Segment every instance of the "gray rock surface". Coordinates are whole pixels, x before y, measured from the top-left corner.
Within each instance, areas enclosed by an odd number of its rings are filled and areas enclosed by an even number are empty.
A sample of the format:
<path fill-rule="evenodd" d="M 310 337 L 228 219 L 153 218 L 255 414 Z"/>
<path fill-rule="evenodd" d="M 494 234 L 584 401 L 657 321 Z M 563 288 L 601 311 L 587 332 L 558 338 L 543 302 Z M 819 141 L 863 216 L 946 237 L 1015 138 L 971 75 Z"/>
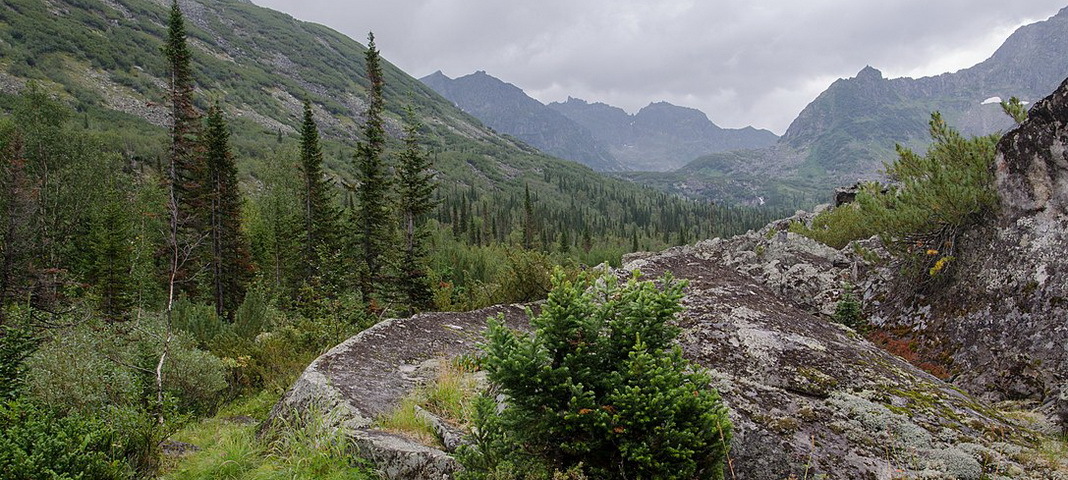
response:
<path fill-rule="evenodd" d="M 688 358 L 710 369 L 729 408 L 736 432 L 731 455 L 736 478 L 758 479 L 809 478 L 845 479 L 864 478 L 977 478 L 1000 475 L 1012 478 L 1065 478 L 1064 473 L 1051 470 L 1040 464 L 1021 463 L 1019 452 L 1029 450 L 1030 432 L 1016 427 L 998 411 L 866 341 L 855 332 L 807 312 L 766 285 L 722 263 L 714 246 L 698 244 L 631 261 L 625 266 L 655 277 L 667 271 L 689 282 L 679 325 L 685 330 L 679 340 Z"/>
<path fill-rule="evenodd" d="M 736 431 L 731 454 L 733 478 L 753 479 L 814 478 L 838 479 L 943 478 L 1068 478 L 1063 472 L 1033 458 L 1033 431 L 1017 426 L 999 411 L 863 340 L 857 333 L 805 310 L 823 311 L 821 301 L 803 305 L 791 300 L 798 291 L 833 289 L 839 276 L 867 266 L 849 264 L 849 256 L 770 227 L 771 235 L 760 233 L 672 249 L 661 253 L 629 256 L 626 269 L 638 268 L 650 278 L 668 272 L 689 282 L 679 323 L 684 330 L 679 340 L 688 358 L 708 368 L 729 407 Z M 445 453 L 373 428 L 371 419 L 390 408 L 421 380 L 407 374 L 434 355 L 470 352 L 487 317 L 504 311 L 513 326 L 523 328 L 526 317 L 514 306 L 464 313 L 421 315 L 407 320 L 392 320 L 350 339 L 314 362 L 276 408 L 273 416 L 319 403 L 345 414 L 337 422 L 359 443 L 363 455 L 373 458 L 386 478 L 443 478 L 457 467 Z M 765 246 L 763 256 L 778 267 L 756 267 L 760 262 L 746 254 L 728 255 L 729 250 L 749 243 Z M 791 278 L 809 278 L 810 282 L 793 282 Z"/>
<path fill-rule="evenodd" d="M 956 384 L 989 400 L 1028 399 L 1040 402 L 1048 409 L 1068 415 L 1068 350 L 1068 238 L 1068 80 L 1057 91 L 1033 107 L 1026 123 L 1002 137 L 995 162 L 996 183 L 1002 211 L 985 226 L 970 232 L 961 240 L 954 282 L 941 291 L 903 305 L 887 304 L 874 319 L 886 328 L 903 331 L 923 344 L 936 345 L 948 355 Z M 1062 425 L 1068 429 L 1068 418 L 1061 417 Z"/>
<path fill-rule="evenodd" d="M 525 329 L 527 316 L 521 306 L 500 306 L 464 313 L 427 313 L 404 319 L 391 319 L 375 325 L 340 344 L 311 363 L 271 412 L 272 422 L 285 417 L 288 424 L 310 409 L 327 412 L 327 421 L 353 439 L 361 455 L 371 460 L 385 479 L 447 479 L 457 468 L 456 462 L 443 451 L 423 445 L 408 437 L 374 428 L 376 419 L 396 407 L 401 399 L 417 386 L 427 381 L 428 369 L 420 368 L 426 362 L 474 352 L 488 318 L 503 314 L 509 327 Z"/>

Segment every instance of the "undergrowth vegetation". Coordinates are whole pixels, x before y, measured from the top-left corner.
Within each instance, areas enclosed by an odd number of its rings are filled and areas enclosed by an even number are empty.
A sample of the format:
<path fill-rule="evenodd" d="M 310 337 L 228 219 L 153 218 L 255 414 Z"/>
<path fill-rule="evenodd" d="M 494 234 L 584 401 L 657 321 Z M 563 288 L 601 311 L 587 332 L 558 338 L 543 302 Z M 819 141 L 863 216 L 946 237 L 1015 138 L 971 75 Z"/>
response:
<path fill-rule="evenodd" d="M 242 415 L 264 418 L 269 408 L 278 398 L 278 394 L 260 393 L 233 404 L 214 418 L 201 421 L 174 435 L 174 439 L 199 446 L 200 450 L 191 454 L 175 465 L 171 465 L 162 478 L 170 480 L 231 479 L 235 480 L 286 479 L 290 480 L 319 479 L 372 479 L 377 477 L 365 463 L 353 454 L 354 448 L 344 434 L 329 423 L 329 413 L 312 409 L 300 418 L 279 420 L 284 423 L 271 430 L 262 438 L 257 438 L 256 425 L 234 421 Z"/>
<path fill-rule="evenodd" d="M 380 428 L 409 436 L 427 445 L 444 446 L 435 425 L 433 419 L 437 418 L 459 429 L 468 428 L 471 419 L 474 400 L 479 393 L 474 376 L 476 366 L 464 362 L 460 359 L 442 359 L 438 361 L 434 377 L 428 383 L 417 388 L 400 401 L 399 405 L 386 415 L 379 419 L 377 423 Z"/>

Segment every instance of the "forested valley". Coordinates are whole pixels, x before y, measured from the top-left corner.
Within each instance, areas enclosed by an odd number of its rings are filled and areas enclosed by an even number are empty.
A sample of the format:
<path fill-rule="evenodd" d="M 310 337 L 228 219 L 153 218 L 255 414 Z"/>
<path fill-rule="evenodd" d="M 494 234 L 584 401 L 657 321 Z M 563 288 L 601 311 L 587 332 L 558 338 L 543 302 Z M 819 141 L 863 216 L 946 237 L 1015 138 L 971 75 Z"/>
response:
<path fill-rule="evenodd" d="M 367 94 L 364 117 L 352 120 L 354 142 L 319 134 L 330 100 L 307 93 L 298 125 L 266 135 L 231 115 L 227 96 L 201 87 L 194 61 L 200 50 L 189 47 L 183 12 L 173 3 L 158 59 L 144 60 L 164 70 L 168 127 L 160 128 L 102 107 L 81 89 L 56 90 L 45 61 L 25 67 L 30 80 L 18 94 L 0 94 L 0 288 L 0 427 L 0 467 L 14 478 L 153 476 L 166 469 L 161 453 L 171 435 L 200 418 L 220 414 L 261 417 L 304 367 L 327 348 L 383 319 L 432 310 L 460 310 L 545 298 L 554 266 L 573 273 L 606 262 L 617 266 L 624 252 L 658 249 L 752 229 L 783 213 L 682 199 L 600 176 L 586 168 L 507 145 L 453 142 L 423 120 L 419 105 L 386 105 L 389 84 L 372 35 L 365 51 Z M 273 444 L 266 470 L 293 473 L 285 459 L 308 457 Z M 364 472 L 356 460 L 335 456 L 323 461 L 344 471 Z"/>

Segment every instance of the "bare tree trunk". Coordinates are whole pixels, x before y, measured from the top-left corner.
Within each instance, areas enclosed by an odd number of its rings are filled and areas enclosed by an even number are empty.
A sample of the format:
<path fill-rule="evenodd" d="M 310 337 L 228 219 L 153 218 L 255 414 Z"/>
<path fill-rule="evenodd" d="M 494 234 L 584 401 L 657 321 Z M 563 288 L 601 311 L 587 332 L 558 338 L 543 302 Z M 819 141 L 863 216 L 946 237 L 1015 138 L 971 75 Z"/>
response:
<path fill-rule="evenodd" d="M 163 375 L 162 371 L 166 357 L 169 352 L 169 346 L 172 338 L 172 334 L 169 321 L 167 326 L 168 332 L 163 344 L 163 351 L 160 356 L 155 372 L 156 376 L 157 398 L 157 406 L 158 410 L 157 415 L 158 424 L 163 425 L 165 420 L 164 415 L 163 380 Z"/>

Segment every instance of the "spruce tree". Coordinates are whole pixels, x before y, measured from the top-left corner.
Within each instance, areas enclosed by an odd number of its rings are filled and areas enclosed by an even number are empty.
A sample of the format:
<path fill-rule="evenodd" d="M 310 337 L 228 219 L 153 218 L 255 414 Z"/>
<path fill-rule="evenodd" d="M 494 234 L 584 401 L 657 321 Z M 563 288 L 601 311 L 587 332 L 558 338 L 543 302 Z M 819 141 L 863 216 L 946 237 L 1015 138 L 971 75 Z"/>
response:
<path fill-rule="evenodd" d="M 99 297 L 99 308 L 104 318 L 113 321 L 123 320 L 133 305 L 131 272 L 133 264 L 132 231 L 132 221 L 121 190 L 112 185 L 105 188 L 107 198 L 95 213 L 89 236 L 92 263 L 89 272 L 89 279 L 95 286 L 96 293 Z"/>
<path fill-rule="evenodd" d="M 302 235 L 304 272 L 303 279 L 306 283 L 313 284 L 313 278 L 321 275 L 324 259 L 333 258 L 338 235 L 338 213 L 333 203 L 333 193 L 329 184 L 324 178 L 322 166 L 323 155 L 319 142 L 319 134 L 310 103 L 306 101 L 304 105 L 304 114 L 301 130 L 301 171 L 303 182 L 302 190 L 303 230 Z"/>
<path fill-rule="evenodd" d="M 37 189 L 27 170 L 27 162 L 24 154 L 22 133 L 0 123 L 0 154 L 0 280 L 0 328 L 5 322 L 6 307 L 9 301 L 21 296 L 21 291 L 34 271 L 32 260 L 33 243 L 32 220 L 37 214 Z"/>
<path fill-rule="evenodd" d="M 363 300 L 369 307 L 374 308 L 377 292 L 383 282 L 387 256 L 387 248 L 391 243 L 390 232 L 391 216 L 389 195 L 390 179 L 384 156 L 386 138 L 382 118 L 384 107 L 383 91 L 384 83 L 379 54 L 374 43 L 374 35 L 370 32 L 365 58 L 368 79 L 370 83 L 366 122 L 363 129 L 363 139 L 357 146 L 356 167 L 359 184 L 357 192 L 357 203 L 354 214 L 354 223 L 357 229 L 358 284 Z"/>
<path fill-rule="evenodd" d="M 506 465 L 532 468 L 531 459 L 559 469 L 578 468 L 590 479 L 672 479 L 721 478 L 732 432 L 727 410 L 707 373 L 684 358 L 682 349 L 674 341 L 681 329 L 673 325 L 685 285 L 667 276 L 656 282 L 639 282 L 635 276 L 622 285 L 614 274 L 601 277 L 582 275 L 572 282 L 558 267 L 553 276 L 553 288 L 537 315 L 530 318 L 531 333 L 511 331 L 504 325 L 503 316 L 490 320 L 480 364 L 497 391 L 508 398 L 507 405 L 499 408 L 491 394 L 476 400 L 474 420 L 475 443 L 461 448 L 457 458 L 471 473 L 467 478 L 479 478 L 478 473 L 491 473 Z"/>
<path fill-rule="evenodd" d="M 241 199 L 237 179 L 237 170 L 229 144 L 230 133 L 218 104 L 209 109 L 205 132 L 206 162 L 210 183 L 209 233 L 211 250 L 210 260 L 212 297 L 219 317 L 231 318 L 243 299 L 251 273 L 251 264 L 247 240 L 241 228 Z"/>
<path fill-rule="evenodd" d="M 193 101 L 194 83 L 191 64 L 191 54 L 187 45 L 183 14 L 176 0 L 172 2 L 168 26 L 167 42 L 163 49 L 170 76 L 169 94 L 172 114 L 171 143 L 166 174 L 169 219 L 166 258 L 168 262 L 167 272 L 168 294 L 167 310 L 169 311 L 179 288 L 190 294 L 195 292 L 194 276 L 203 268 L 200 251 L 204 239 L 207 179 L 203 159 L 203 151 L 200 141 L 200 119 Z"/>
<path fill-rule="evenodd" d="M 523 248 L 529 250 L 533 248 L 534 244 L 534 237 L 536 233 L 534 212 L 529 190 L 529 186 L 525 184 L 524 197 L 524 215 L 522 228 L 523 238 Z"/>
<path fill-rule="evenodd" d="M 398 289 L 403 296 L 409 312 L 424 310 L 432 305 L 432 295 L 427 276 L 425 239 L 426 235 L 424 227 L 427 216 L 435 206 L 433 195 L 436 188 L 432 169 L 432 161 L 419 145 L 419 130 L 421 126 L 413 111 L 408 108 L 405 144 L 398 168 L 399 208 L 402 234 L 404 238 L 398 283 Z"/>

